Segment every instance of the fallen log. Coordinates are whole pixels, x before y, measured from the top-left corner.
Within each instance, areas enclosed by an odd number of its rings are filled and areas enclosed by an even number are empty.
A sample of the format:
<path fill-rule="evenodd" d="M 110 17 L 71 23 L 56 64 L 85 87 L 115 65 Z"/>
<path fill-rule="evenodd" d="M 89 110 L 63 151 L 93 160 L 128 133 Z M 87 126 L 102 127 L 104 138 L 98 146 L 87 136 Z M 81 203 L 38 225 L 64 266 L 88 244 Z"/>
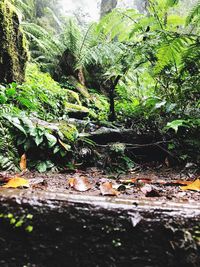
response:
<path fill-rule="evenodd" d="M 65 266 L 74 267 L 83 266 L 94 267 L 98 266 L 107 267 L 114 266 L 118 267 L 125 266 L 173 267 L 177 266 L 188 267 L 200 266 L 200 246 L 195 236 L 200 218 L 200 208 L 199 203 L 180 203 L 146 200 L 113 198 L 109 197 L 98 197 L 75 195 L 69 195 L 65 193 L 47 192 L 34 192 L 22 190 L 1 190 L 0 199 L 1 203 L 0 212 L 18 220 L 23 217 L 24 221 L 21 227 L 13 227 L 8 218 L 0 219 L 0 266 L 29 266 L 46 267 Z M 33 231 L 29 233 L 25 229 L 28 225 L 33 227 Z"/>
<path fill-rule="evenodd" d="M 134 144 L 135 143 L 141 144 L 154 142 L 153 141 L 154 139 L 151 135 L 147 134 L 138 135 L 133 129 L 116 128 L 114 129 L 112 128 L 102 127 L 97 130 L 89 133 L 80 133 L 80 137 L 85 137 L 90 139 L 98 144 L 104 145 L 105 144 L 113 142 L 130 143 Z"/>

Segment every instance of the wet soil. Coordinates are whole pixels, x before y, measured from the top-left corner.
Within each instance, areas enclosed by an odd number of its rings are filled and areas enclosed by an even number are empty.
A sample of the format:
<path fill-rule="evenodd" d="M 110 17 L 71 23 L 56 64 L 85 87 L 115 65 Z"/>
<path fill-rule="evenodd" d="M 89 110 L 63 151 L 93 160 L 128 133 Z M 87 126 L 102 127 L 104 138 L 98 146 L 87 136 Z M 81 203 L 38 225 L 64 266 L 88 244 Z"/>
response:
<path fill-rule="evenodd" d="M 179 266 L 186 267 L 200 267 L 200 241 L 199 237 L 200 207 L 200 192 L 181 190 L 180 186 L 171 182 L 177 180 L 186 180 L 193 181 L 198 177 L 198 173 L 190 174 L 165 168 L 157 169 L 138 169 L 126 174 L 106 174 L 102 171 L 95 168 L 91 168 L 84 171 L 80 169 L 72 173 L 48 173 L 42 174 L 34 172 L 24 172 L 24 177 L 30 180 L 31 186 L 27 189 L 8 189 L 0 187 L 0 214 L 7 215 L 0 218 L 0 267 L 19 267 L 23 266 L 32 267 L 121 267 L 131 266 L 138 267 L 175 267 Z M 123 180 L 137 179 L 137 183 L 128 184 L 128 188 L 123 188 L 118 196 L 102 196 L 100 190 L 100 184 L 108 180 L 117 187 L 121 186 Z M 87 177 L 91 185 L 91 189 L 85 192 L 80 192 L 69 186 L 68 179 Z M 23 219 L 23 223 L 20 228 L 11 224 L 8 215 L 12 214 L 17 221 Z M 156 191 L 155 195 L 147 196 L 141 187 L 149 185 Z M 26 231 L 27 226 L 33 226 L 33 232 Z M 10 176 L 9 174 L 1 173 L 0 177 Z M 145 181 L 152 182 L 146 185 Z M 163 181 L 168 181 L 164 186 Z"/>
<path fill-rule="evenodd" d="M 153 169 L 140 169 L 131 171 L 126 174 L 112 173 L 114 174 L 105 174 L 105 172 L 96 168 L 89 168 L 84 171 L 80 169 L 70 173 L 45 173 L 43 174 L 35 172 L 28 172 L 24 173 L 23 177 L 29 179 L 31 186 L 26 190 L 33 193 L 38 191 L 51 192 L 57 192 L 71 194 L 90 196 L 101 196 L 100 185 L 107 181 L 112 183 L 114 188 L 120 191 L 118 197 L 126 199 L 148 199 L 150 202 L 150 199 L 186 203 L 193 203 L 200 201 L 200 191 L 186 191 L 181 189 L 182 182 L 193 181 L 198 178 L 200 174 L 196 173 L 195 174 L 184 172 L 180 170 L 175 170 L 167 168 Z M 69 186 L 69 179 L 78 178 L 80 177 L 86 177 L 90 184 L 90 189 L 84 192 L 79 191 L 74 188 Z M 4 175 L 5 177 L 5 173 L 0 173 L 0 177 Z M 147 190 L 151 190 L 150 194 L 148 194 Z M 13 175 L 6 174 L 8 177 Z M 0 188 L 1 191 L 6 189 Z"/>

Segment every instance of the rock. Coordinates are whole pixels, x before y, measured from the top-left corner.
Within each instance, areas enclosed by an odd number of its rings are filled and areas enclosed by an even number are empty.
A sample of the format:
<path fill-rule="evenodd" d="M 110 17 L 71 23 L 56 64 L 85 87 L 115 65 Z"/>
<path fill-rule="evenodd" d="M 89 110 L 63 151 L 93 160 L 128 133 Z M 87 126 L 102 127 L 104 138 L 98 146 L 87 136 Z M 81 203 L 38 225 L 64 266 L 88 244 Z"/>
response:
<path fill-rule="evenodd" d="M 124 1 L 119 1 L 117 5 L 117 8 L 130 8 L 128 9 L 132 8 L 138 10 L 139 13 L 145 13 L 147 11 L 148 1 L 149 0 L 122 0 Z"/>
<path fill-rule="evenodd" d="M 17 82 L 21 82 L 24 80 L 25 72 L 25 66 L 27 59 L 27 54 L 25 37 L 20 27 L 19 23 L 19 19 L 14 7 L 10 2 L 5 0 L 1 0 L 0 3 L 0 83 L 9 83 L 14 81 Z"/>
<path fill-rule="evenodd" d="M 102 0 L 101 3 L 100 17 L 102 17 L 112 11 L 117 5 L 117 0 Z"/>

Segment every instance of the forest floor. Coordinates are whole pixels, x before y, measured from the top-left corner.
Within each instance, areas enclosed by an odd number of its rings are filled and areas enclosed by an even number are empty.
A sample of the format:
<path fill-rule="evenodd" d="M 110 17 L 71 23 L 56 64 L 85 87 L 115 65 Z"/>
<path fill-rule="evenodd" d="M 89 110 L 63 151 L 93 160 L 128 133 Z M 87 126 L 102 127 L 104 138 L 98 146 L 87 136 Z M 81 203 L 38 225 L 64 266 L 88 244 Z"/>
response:
<path fill-rule="evenodd" d="M 185 171 L 178 170 L 165 167 L 157 168 L 140 167 L 140 168 L 133 170 L 126 174 L 107 174 L 101 170 L 93 167 L 85 170 L 77 170 L 73 172 L 65 173 L 51 173 L 53 172 L 43 173 L 33 172 L 27 171 L 21 176 L 30 182 L 30 187 L 26 189 L 32 193 L 40 191 L 49 192 L 57 192 L 69 194 L 96 196 L 102 195 L 107 196 L 118 197 L 126 199 L 142 199 L 179 202 L 184 203 L 193 203 L 200 200 L 200 191 L 194 187 L 194 190 L 184 190 L 186 185 L 191 185 L 194 181 L 198 180 L 200 173 L 189 173 Z M 1 172 L 0 177 L 1 185 L 5 184 L 6 179 L 11 176 L 9 173 Z M 0 190 L 7 190 L 2 186 Z"/>
<path fill-rule="evenodd" d="M 160 166 L 153 167 L 139 165 L 127 174 L 107 173 L 94 167 L 66 173 L 42 173 L 27 171 L 20 174 L 14 174 L 15 177 L 24 178 L 29 181 L 30 185 L 28 189 L 9 189 L 2 186 L 14 175 L 4 172 L 0 172 L 0 213 L 5 215 L 0 221 L 0 266 L 19 266 L 42 267 L 67 266 L 85 266 L 103 266 L 107 267 L 130 266 L 145 266 L 154 267 L 167 266 L 172 267 L 176 266 L 191 267 L 200 266 L 199 211 L 200 191 L 195 190 L 184 190 L 183 185 L 192 185 L 194 181 L 199 181 L 199 173 Z M 21 228 L 10 224 L 10 222 L 14 213 L 14 220 L 25 220 Z M 27 226 L 34 231 L 30 233 L 24 230 Z"/>

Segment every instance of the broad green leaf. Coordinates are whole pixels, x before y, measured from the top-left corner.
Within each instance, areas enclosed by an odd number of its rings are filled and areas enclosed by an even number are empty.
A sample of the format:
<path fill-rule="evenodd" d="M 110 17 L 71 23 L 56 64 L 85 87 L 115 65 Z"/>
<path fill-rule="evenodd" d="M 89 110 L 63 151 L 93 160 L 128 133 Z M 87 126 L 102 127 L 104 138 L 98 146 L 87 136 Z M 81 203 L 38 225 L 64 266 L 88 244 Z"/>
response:
<path fill-rule="evenodd" d="M 45 133 L 45 135 L 48 141 L 48 144 L 50 148 L 54 146 L 57 142 L 57 138 L 51 134 L 47 133 Z"/>
<path fill-rule="evenodd" d="M 166 129 L 171 129 L 175 130 L 176 134 L 177 132 L 179 127 L 181 126 L 185 126 L 186 127 L 185 123 L 184 125 L 185 121 L 186 120 L 174 120 L 174 121 L 167 123 Z"/>
<path fill-rule="evenodd" d="M 10 123 L 22 132 L 27 136 L 27 134 L 24 128 L 21 126 L 20 121 L 17 117 L 13 117 L 5 115 L 3 117 L 7 119 Z"/>
<path fill-rule="evenodd" d="M 38 146 L 42 143 L 44 139 L 43 136 L 41 136 L 37 135 L 34 140 L 37 146 Z"/>
<path fill-rule="evenodd" d="M 47 170 L 47 166 L 46 162 L 39 162 L 41 163 L 37 164 L 36 169 L 41 173 L 48 171 Z"/>
<path fill-rule="evenodd" d="M 5 92 L 8 98 L 9 97 L 14 97 L 12 96 L 16 95 L 16 89 L 14 88 L 8 88 Z"/>

